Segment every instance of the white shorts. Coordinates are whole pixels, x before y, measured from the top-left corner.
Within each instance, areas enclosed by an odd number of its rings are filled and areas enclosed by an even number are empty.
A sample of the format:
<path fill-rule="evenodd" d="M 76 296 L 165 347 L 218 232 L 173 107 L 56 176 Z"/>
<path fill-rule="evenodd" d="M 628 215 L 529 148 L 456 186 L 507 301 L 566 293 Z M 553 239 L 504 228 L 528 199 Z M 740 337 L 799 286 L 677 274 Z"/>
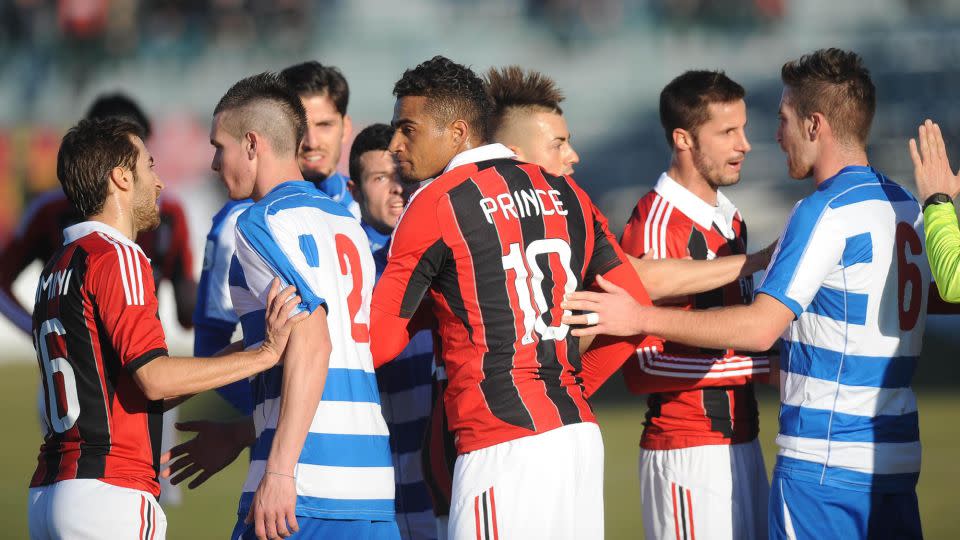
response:
<path fill-rule="evenodd" d="M 734 445 L 712 445 L 670 450 L 640 450 L 639 464 L 641 504 L 645 537 L 649 540 L 740 539 L 767 539 L 767 508 L 769 486 L 760 445 L 755 441 Z"/>
<path fill-rule="evenodd" d="M 449 540 L 576 539 L 600 539 L 604 533 L 603 510 L 603 444 L 599 428 L 595 423 L 580 423 L 562 427 L 540 434 L 502 443 L 458 456 L 455 464 L 448 532 Z"/>
<path fill-rule="evenodd" d="M 65 539 L 88 540 L 115 539 L 164 540 L 167 526 L 165 514 L 151 493 L 138 490 L 116 486 L 92 479 L 71 479 L 29 490 L 28 513 L 30 536 L 31 540 L 50 540 Z"/>

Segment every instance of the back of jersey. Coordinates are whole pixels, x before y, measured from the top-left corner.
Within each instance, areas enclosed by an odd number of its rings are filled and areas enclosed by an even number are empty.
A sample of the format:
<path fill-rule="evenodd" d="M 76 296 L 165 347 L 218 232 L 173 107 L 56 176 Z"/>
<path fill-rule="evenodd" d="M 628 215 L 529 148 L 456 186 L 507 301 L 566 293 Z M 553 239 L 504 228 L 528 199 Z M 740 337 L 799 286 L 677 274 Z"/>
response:
<path fill-rule="evenodd" d="M 563 295 L 591 284 L 595 277 L 622 263 L 607 230 L 586 194 L 567 177 L 552 177 L 537 166 L 508 159 L 493 159 L 455 168 L 415 194 L 394 235 L 390 265 L 413 272 L 385 273 L 378 287 L 403 289 L 398 315 L 409 318 L 429 285 L 435 303 L 442 343 L 441 352 L 448 376 L 447 411 L 452 429 L 456 431 L 460 453 L 594 418 L 583 394 L 578 344 L 561 321 Z"/>
<path fill-rule="evenodd" d="M 393 475 L 387 429 L 382 415 L 370 351 L 368 323 L 375 269 L 364 231 L 348 211 L 305 181 L 283 183 L 241 215 L 237 225 L 237 254 L 230 268 L 231 294 L 243 328 L 245 346 L 251 347 L 263 340 L 266 298 L 273 278 L 279 276 L 284 285 L 293 284 L 302 299 L 300 310 L 325 309 L 332 347 L 324 390 L 297 466 L 298 514 L 341 519 L 385 519 L 393 516 Z M 283 365 L 279 365 L 254 377 L 254 419 L 258 436 L 239 511 L 245 513 L 262 476 L 278 418 Z"/>

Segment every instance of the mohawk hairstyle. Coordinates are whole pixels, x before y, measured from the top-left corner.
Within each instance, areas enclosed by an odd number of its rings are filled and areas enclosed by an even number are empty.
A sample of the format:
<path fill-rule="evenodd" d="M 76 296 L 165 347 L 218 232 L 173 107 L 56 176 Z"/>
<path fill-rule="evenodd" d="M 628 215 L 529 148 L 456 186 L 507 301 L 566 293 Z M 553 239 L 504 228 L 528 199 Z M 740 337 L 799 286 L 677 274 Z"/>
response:
<path fill-rule="evenodd" d="M 544 111 L 559 114 L 564 113 L 559 105 L 565 98 L 553 79 L 535 70 L 524 71 L 520 66 L 512 65 L 500 69 L 492 68 L 487 72 L 485 79 L 486 91 L 492 102 L 493 111 L 491 117 L 490 133 L 497 133 L 509 115 L 516 111 Z"/>
<path fill-rule="evenodd" d="M 488 126 L 491 106 L 483 82 L 470 68 L 439 55 L 420 64 L 414 68 L 406 70 L 400 80 L 394 86 L 393 94 L 398 98 L 410 96 L 420 96 L 428 98 L 427 108 L 441 125 L 460 119 L 466 120 L 474 134 L 484 141 L 488 140 Z"/>
<path fill-rule="evenodd" d="M 784 64 L 781 71 L 781 77 L 784 85 L 792 89 L 792 104 L 800 117 L 807 117 L 818 112 L 824 115 L 840 140 L 866 145 L 876 106 L 876 91 L 868 70 L 863 64 L 862 58 L 856 53 L 835 48 L 819 50 Z"/>
<path fill-rule="evenodd" d="M 296 153 L 307 126 L 305 110 L 299 97 L 288 87 L 280 76 L 271 72 L 265 72 L 241 80 L 232 86 L 221 99 L 214 110 L 215 115 L 227 110 L 232 112 L 228 120 L 224 125 L 228 132 L 238 138 L 251 131 L 255 131 L 265 136 L 277 154 Z"/>
<path fill-rule="evenodd" d="M 323 65 L 316 61 L 308 61 L 288 67 L 281 71 L 280 75 L 289 87 L 300 96 L 326 95 L 330 98 L 338 112 L 342 116 L 346 115 L 349 99 L 349 86 L 341 71 L 337 67 Z"/>

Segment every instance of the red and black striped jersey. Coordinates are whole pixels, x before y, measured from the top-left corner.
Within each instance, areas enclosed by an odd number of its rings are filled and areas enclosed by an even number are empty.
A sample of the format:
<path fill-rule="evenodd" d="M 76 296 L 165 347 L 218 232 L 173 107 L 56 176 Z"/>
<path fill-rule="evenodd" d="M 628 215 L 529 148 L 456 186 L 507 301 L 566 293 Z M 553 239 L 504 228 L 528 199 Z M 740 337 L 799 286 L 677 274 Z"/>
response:
<path fill-rule="evenodd" d="M 740 354 L 733 350 L 703 349 L 666 341 L 662 347 L 641 347 L 623 368 L 629 390 L 638 394 L 650 394 L 641 446 L 650 449 L 670 449 L 715 444 L 734 444 L 753 440 L 758 435 L 758 411 L 752 383 L 754 376 L 765 378 L 770 374 L 768 358 Z M 645 254 L 654 258 L 687 258 L 707 260 L 722 256 L 746 253 L 747 230 L 739 212 L 727 198 L 718 192 L 718 206 L 711 206 L 663 173 L 653 190 L 640 199 L 624 231 L 621 244 L 626 252 L 638 257 Z M 705 309 L 751 303 L 753 295 L 753 279 L 748 276 L 717 289 L 695 295 L 658 302 L 687 309 Z"/>
<path fill-rule="evenodd" d="M 33 332 L 42 379 L 41 415 L 45 435 L 31 487 L 47 485 L 66 479 L 97 479 L 111 484 L 159 494 L 158 471 L 163 402 L 147 400 L 132 374 L 151 360 L 167 354 L 165 338 L 158 316 L 158 305 L 149 263 L 140 248 L 114 229 L 100 222 L 86 221 L 64 230 L 65 245 L 49 260 L 40 277 L 33 314 Z"/>
<path fill-rule="evenodd" d="M 604 217 L 570 177 L 554 177 L 535 165 L 518 162 L 503 145 L 488 145 L 458 155 L 452 168 L 414 194 L 394 233 L 387 267 L 375 289 L 372 307 L 373 344 L 402 332 L 426 293 L 432 300 L 440 338 L 439 352 L 449 381 L 443 398 L 450 428 L 454 433 L 458 452 L 463 453 L 574 423 L 596 420 L 585 397 L 619 367 L 640 341 L 602 339 L 581 359 L 577 340 L 561 322 L 563 294 L 590 286 L 599 274 L 625 287 L 638 299 L 650 304 L 644 288 L 609 231 Z M 380 345 L 374 349 L 375 363 L 391 358 Z"/>

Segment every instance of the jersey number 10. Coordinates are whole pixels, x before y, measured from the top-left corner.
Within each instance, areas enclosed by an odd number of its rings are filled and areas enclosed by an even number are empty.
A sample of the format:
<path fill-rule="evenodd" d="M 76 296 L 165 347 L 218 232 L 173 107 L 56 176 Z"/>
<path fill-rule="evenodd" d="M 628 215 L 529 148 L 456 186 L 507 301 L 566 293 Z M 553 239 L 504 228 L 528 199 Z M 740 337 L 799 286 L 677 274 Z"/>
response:
<path fill-rule="evenodd" d="M 537 260 L 539 255 L 557 255 L 565 274 L 564 289 L 561 295 L 575 291 L 577 283 L 576 276 L 570 267 L 571 259 L 571 249 L 568 243 L 560 239 L 539 239 L 530 243 L 524 251 L 519 243 L 510 243 L 508 255 L 502 257 L 503 270 L 513 270 L 516 276 L 513 283 L 520 308 L 523 314 L 524 335 L 521 340 L 522 345 L 534 343 L 533 333 L 534 329 L 544 340 L 562 340 L 566 338 L 569 329 L 568 325 L 562 324 L 547 326 L 543 316 L 554 307 L 545 296 L 542 285 L 545 275 Z M 555 316 L 553 321 L 559 321 L 561 317 Z"/>

